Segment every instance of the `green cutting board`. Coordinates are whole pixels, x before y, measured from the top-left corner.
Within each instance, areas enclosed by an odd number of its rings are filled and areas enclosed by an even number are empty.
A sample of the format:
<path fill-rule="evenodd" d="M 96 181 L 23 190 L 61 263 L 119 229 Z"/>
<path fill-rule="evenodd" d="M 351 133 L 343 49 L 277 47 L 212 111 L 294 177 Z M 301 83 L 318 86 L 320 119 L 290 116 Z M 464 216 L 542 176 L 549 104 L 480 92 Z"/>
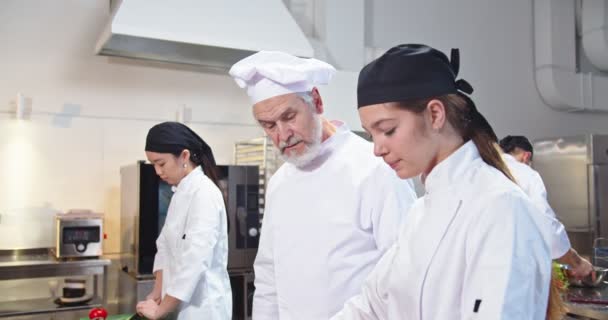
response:
<path fill-rule="evenodd" d="M 121 314 L 123 315 L 119 315 L 109 316 L 105 319 L 107 320 L 125 320 L 129 319 L 132 315 L 133 314 Z M 79 319 L 81 320 L 89 320 L 89 318 L 87 317 L 83 318 Z"/>

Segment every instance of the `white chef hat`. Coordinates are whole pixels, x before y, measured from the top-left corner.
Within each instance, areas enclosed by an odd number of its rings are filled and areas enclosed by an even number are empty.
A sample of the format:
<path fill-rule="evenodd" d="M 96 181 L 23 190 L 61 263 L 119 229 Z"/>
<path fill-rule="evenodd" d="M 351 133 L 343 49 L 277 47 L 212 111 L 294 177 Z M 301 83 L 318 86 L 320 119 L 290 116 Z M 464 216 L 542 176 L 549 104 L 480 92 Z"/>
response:
<path fill-rule="evenodd" d="M 311 58 L 300 58 L 286 53 L 274 51 L 261 51 L 241 60 L 232 66 L 229 73 L 235 80 L 239 87 L 247 89 L 247 93 L 253 104 L 280 95 L 291 93 L 306 92 L 311 90 L 315 85 L 324 85 L 328 83 L 336 71 L 334 67 L 329 64 L 319 60 Z"/>

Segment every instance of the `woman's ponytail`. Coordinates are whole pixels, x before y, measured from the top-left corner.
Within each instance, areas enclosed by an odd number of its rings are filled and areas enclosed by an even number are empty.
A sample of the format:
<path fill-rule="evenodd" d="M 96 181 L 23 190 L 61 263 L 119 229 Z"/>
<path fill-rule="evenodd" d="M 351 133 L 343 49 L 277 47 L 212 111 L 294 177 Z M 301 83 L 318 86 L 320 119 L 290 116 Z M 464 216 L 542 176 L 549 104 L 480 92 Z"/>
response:
<path fill-rule="evenodd" d="M 506 164 L 503 160 L 498 149 L 498 140 L 494 131 L 484 116 L 478 112 L 474 102 L 468 96 L 462 93 L 450 94 L 437 98 L 444 104 L 449 122 L 462 136 L 465 141 L 472 140 L 479 151 L 479 154 L 485 163 L 495 168 L 503 174 L 510 180 L 516 182 Z"/>
<path fill-rule="evenodd" d="M 196 165 L 200 165 L 203 170 L 205 174 L 216 186 L 220 187 L 219 182 L 219 174 L 215 159 L 212 151 L 210 147 L 201 139 L 202 144 L 198 150 L 190 150 L 190 160 Z"/>
<path fill-rule="evenodd" d="M 484 131 L 478 128 L 477 129 L 473 129 L 470 135 L 470 139 L 474 142 L 476 146 L 479 151 L 481 158 L 489 165 L 499 170 L 508 178 L 515 183 L 515 180 L 506 164 L 503 160 L 501 155 L 497 149 L 495 140 L 491 139 Z"/>
<path fill-rule="evenodd" d="M 479 152 L 481 157 L 487 164 L 492 166 L 500 171 L 509 179 L 515 183 L 515 180 L 506 164 L 503 160 L 498 145 L 498 139 L 493 129 L 486 119 L 477 109 L 473 101 L 466 95 L 458 92 L 457 96 L 466 104 L 457 110 L 463 110 L 465 114 L 463 118 L 465 122 L 463 128 L 465 140 L 471 139 L 475 144 Z"/>
<path fill-rule="evenodd" d="M 468 96 L 463 93 L 454 93 L 432 98 L 404 101 L 398 103 L 399 107 L 415 113 L 419 113 L 423 112 L 430 101 L 435 99 L 441 101 L 445 108 L 447 120 L 450 124 L 462 137 L 465 141 L 472 140 L 479 151 L 480 155 L 484 162 L 500 171 L 509 179 L 516 182 L 503 160 L 499 150 L 497 138 L 492 128 L 484 117 L 477 110 L 473 102 Z"/>
<path fill-rule="evenodd" d="M 214 156 L 210 147 L 203 141 L 203 143 L 200 149 L 195 151 L 191 150 L 191 154 L 190 159 L 195 165 L 200 165 L 205 175 L 222 191 L 222 188 L 219 183 L 219 170 L 216 163 Z M 230 232 L 231 225 L 230 224 L 230 219 L 228 211 L 226 210 L 227 228 L 228 232 Z M 224 198 L 224 205 L 228 210 L 227 200 L 228 199 Z"/>

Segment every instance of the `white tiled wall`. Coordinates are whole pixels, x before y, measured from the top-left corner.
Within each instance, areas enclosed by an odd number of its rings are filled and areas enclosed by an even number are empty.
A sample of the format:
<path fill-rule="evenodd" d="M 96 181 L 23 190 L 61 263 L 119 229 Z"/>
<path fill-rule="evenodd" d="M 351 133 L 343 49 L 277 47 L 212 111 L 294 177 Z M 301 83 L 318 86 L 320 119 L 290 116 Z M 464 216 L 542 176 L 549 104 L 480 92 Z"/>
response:
<path fill-rule="evenodd" d="M 252 120 L 248 99 L 228 75 L 205 73 L 193 68 L 95 56 L 92 49 L 101 27 L 105 23 L 108 1 L 65 1 L 51 2 L 27 0 L 17 1 L 8 0 L 0 3 L 0 41 L 5 44 L 0 51 L 0 187 L 0 249 L 51 246 L 53 239 L 52 215 L 56 212 L 77 208 L 104 212 L 107 237 L 105 252 L 116 252 L 119 248 L 118 228 L 120 202 L 119 167 L 145 158 L 144 147 L 147 130 L 160 121 L 175 120 L 176 111 L 186 107 L 192 111 L 189 125 L 211 145 L 219 164 L 231 164 L 234 141 L 260 136 L 261 132 Z M 18 92 L 22 92 L 31 111 L 24 120 L 13 119 L 14 101 Z"/>

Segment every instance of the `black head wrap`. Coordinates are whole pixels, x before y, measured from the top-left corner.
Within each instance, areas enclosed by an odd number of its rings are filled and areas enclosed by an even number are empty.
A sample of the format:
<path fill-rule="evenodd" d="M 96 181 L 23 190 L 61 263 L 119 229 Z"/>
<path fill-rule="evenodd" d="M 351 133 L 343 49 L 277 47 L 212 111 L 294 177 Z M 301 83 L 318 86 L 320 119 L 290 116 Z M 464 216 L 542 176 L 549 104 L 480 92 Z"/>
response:
<path fill-rule="evenodd" d="M 200 165 L 205 175 L 219 188 L 221 189 L 218 178 L 218 172 L 212 151 L 208 144 L 197 134 L 184 124 L 177 122 L 163 122 L 152 127 L 149 131 L 146 140 L 145 151 L 161 153 L 170 153 L 177 156 L 185 149 L 190 150 L 190 160 L 197 165 Z M 227 217 L 227 230 L 230 231 L 230 223 Z M 228 211 L 226 215 L 228 218 Z"/>
<path fill-rule="evenodd" d="M 477 128 L 481 128 L 496 142 L 497 138 L 489 123 L 477 109 L 474 103 L 468 95 L 473 94 L 473 87 L 464 79 L 456 80 L 459 70 L 459 49 L 452 49 L 450 60 L 444 53 L 428 46 L 419 44 L 404 44 L 393 47 L 377 59 L 368 64 L 360 71 L 357 90 L 358 108 L 376 104 L 391 102 L 400 102 L 437 97 L 449 94 L 458 94 L 466 101 L 470 109 L 466 121 L 472 123 Z"/>
<path fill-rule="evenodd" d="M 500 140 L 500 145 L 504 152 L 511 153 L 515 148 L 519 148 L 526 151 L 533 153 L 533 147 L 529 140 L 524 136 L 511 136 L 509 135 Z"/>
<path fill-rule="evenodd" d="M 207 143 L 197 134 L 184 124 L 177 122 L 164 122 L 154 126 L 149 130 L 146 141 L 145 151 L 161 153 L 170 153 L 178 156 L 184 149 L 188 149 L 191 154 L 190 159 L 197 165 L 201 164 L 204 157 L 207 157 L 215 167 L 215 160 L 211 149 Z"/>

